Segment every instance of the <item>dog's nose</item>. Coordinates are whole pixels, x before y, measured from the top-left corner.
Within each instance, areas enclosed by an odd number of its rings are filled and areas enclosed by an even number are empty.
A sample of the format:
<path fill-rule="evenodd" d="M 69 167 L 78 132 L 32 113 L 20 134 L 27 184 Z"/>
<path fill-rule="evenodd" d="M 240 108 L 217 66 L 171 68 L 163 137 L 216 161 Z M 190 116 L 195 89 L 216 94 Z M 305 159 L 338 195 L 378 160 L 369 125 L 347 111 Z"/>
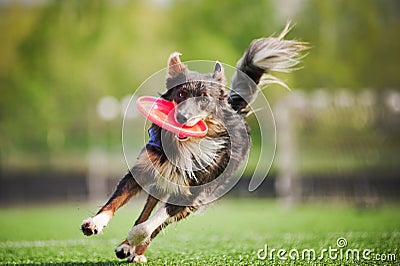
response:
<path fill-rule="evenodd" d="M 176 119 L 178 123 L 183 124 L 185 124 L 186 123 L 188 119 L 183 115 L 181 113 L 177 113 L 176 115 Z"/>

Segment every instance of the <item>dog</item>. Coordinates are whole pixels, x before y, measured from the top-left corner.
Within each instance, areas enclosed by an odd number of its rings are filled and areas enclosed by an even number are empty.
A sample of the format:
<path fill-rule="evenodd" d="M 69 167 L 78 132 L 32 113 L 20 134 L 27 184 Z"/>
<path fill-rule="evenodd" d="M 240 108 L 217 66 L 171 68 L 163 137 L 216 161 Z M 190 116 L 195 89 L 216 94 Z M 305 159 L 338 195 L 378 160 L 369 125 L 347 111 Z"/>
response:
<path fill-rule="evenodd" d="M 302 58 L 302 53 L 307 47 L 306 43 L 294 40 L 285 40 L 284 37 L 289 30 L 289 23 L 279 36 L 253 40 L 236 65 L 236 71 L 232 78 L 230 91 L 227 88 L 223 65 L 217 61 L 211 73 L 203 74 L 189 70 L 187 66 L 181 62 L 179 52 L 171 53 L 168 62 L 166 85 L 166 91 L 160 97 L 175 103 L 174 115 L 177 122 L 183 125 L 192 126 L 202 119 L 208 127 L 206 136 L 198 138 L 183 138 L 154 124 L 149 127 L 149 141 L 139 154 L 136 162 L 120 181 L 111 197 L 96 215 L 83 221 L 81 228 L 83 234 L 88 236 L 100 233 L 107 225 L 117 210 L 145 188 L 148 195 L 144 208 L 126 238 L 115 250 L 116 256 L 121 259 L 127 258 L 128 262 L 146 262 L 145 251 L 154 237 L 169 224 L 183 219 L 224 194 L 223 188 L 229 182 L 229 178 L 247 156 L 251 145 L 248 128 L 245 119 L 250 110 L 249 106 L 255 99 L 259 90 L 258 83 L 282 83 L 267 72 L 290 72 Z M 152 211 L 158 204 L 160 205 L 152 216 Z M 265 73 L 268 78 L 262 79 Z"/>

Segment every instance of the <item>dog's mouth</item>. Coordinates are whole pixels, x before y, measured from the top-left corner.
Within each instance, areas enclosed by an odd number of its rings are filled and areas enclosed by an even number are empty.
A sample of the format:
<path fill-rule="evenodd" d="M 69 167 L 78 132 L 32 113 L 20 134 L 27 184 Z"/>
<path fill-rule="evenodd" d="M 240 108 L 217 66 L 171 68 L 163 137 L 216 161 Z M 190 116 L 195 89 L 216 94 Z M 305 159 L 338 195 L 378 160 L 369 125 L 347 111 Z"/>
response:
<path fill-rule="evenodd" d="M 205 117 L 203 116 L 197 116 L 193 117 L 189 119 L 188 120 L 184 125 L 187 126 L 192 127 L 196 125 L 199 121 L 205 119 Z"/>
<path fill-rule="evenodd" d="M 195 116 L 188 119 L 183 123 L 180 123 L 181 127 L 193 127 L 197 125 L 200 121 L 206 118 L 205 116 L 199 115 L 197 116 Z M 181 141 L 185 141 L 190 138 L 189 137 L 184 135 L 185 134 L 177 134 L 176 137 Z M 179 123 L 178 120 L 177 122 Z M 181 122 L 183 122 L 182 120 Z"/>

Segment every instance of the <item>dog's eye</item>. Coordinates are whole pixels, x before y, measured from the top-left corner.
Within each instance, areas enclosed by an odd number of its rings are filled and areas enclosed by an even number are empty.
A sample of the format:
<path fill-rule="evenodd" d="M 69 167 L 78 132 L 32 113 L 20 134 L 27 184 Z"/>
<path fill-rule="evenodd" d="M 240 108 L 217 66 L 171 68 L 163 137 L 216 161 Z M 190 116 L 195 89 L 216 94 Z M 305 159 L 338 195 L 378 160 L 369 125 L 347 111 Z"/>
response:
<path fill-rule="evenodd" d="M 206 103 L 210 100 L 206 97 L 201 97 L 200 101 L 202 102 L 200 103 Z"/>
<path fill-rule="evenodd" d="M 186 96 L 186 92 L 184 91 L 180 91 L 178 94 L 178 98 L 180 99 L 184 99 Z"/>

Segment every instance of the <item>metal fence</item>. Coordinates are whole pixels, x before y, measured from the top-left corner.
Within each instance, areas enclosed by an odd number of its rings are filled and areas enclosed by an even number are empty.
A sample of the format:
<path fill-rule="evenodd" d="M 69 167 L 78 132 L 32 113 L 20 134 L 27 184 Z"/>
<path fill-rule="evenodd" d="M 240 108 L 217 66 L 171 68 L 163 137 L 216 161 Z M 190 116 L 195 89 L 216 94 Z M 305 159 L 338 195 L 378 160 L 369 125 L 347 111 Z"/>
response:
<path fill-rule="evenodd" d="M 332 91 L 322 89 L 307 93 L 300 90 L 293 91 L 278 101 L 274 106 L 274 111 L 278 135 L 275 165 L 277 169 L 276 190 L 278 196 L 290 203 L 306 197 L 360 198 L 367 202 L 375 201 L 379 198 L 397 198 L 400 185 L 400 93 L 395 90 L 389 90 L 378 92 L 371 89 L 367 89 L 356 92 L 344 89 Z"/>

